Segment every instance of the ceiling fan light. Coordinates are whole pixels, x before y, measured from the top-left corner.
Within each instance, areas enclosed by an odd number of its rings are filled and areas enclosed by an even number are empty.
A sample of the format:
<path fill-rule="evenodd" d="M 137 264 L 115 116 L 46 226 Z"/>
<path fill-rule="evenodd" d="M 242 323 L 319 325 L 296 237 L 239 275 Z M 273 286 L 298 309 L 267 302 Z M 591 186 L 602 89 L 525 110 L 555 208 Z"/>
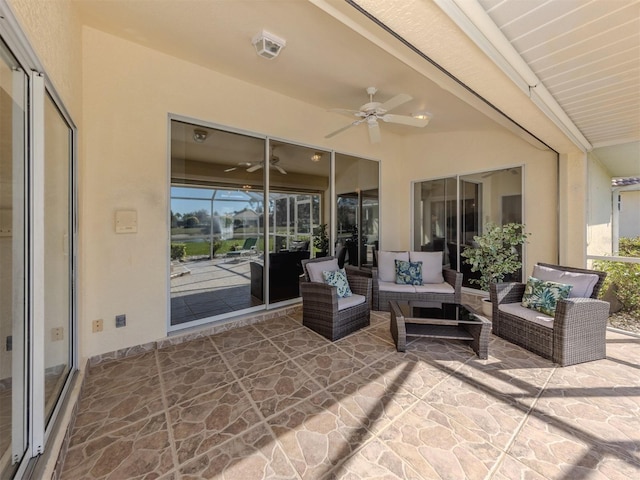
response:
<path fill-rule="evenodd" d="M 202 143 L 206 140 L 208 136 L 208 132 L 206 130 L 198 129 L 194 129 L 193 134 L 193 138 L 196 143 Z"/>
<path fill-rule="evenodd" d="M 426 120 L 431 118 L 431 113 L 427 112 L 415 112 L 417 113 L 412 113 L 411 116 L 412 117 L 419 120 Z"/>

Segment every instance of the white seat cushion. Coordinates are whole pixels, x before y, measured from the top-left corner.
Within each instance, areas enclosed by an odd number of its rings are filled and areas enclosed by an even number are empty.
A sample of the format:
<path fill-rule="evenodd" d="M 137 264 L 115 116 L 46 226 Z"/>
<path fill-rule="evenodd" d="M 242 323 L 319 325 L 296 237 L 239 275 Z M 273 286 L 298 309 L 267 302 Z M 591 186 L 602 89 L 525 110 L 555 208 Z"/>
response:
<path fill-rule="evenodd" d="M 378 286 L 380 291 L 385 291 L 407 293 L 415 293 L 417 287 L 412 285 L 400 284 L 396 284 L 395 281 L 389 282 L 383 281 L 379 281 Z"/>
<path fill-rule="evenodd" d="M 572 285 L 573 287 L 569 293 L 569 298 L 590 298 L 594 287 L 599 280 L 599 276 L 595 274 L 590 274 L 574 272 L 568 272 L 539 265 L 535 265 L 533 271 L 532 276 L 540 280 Z"/>
<path fill-rule="evenodd" d="M 500 304 L 498 307 L 499 310 L 512 315 L 517 316 L 532 322 L 549 328 L 553 328 L 554 318 L 539 312 L 535 310 L 524 307 L 519 303 L 509 303 L 505 304 Z"/>
<path fill-rule="evenodd" d="M 442 274 L 442 268 L 443 252 L 432 252 L 413 251 L 409 252 L 410 262 L 422 262 L 422 284 L 439 284 L 445 281 Z"/>
<path fill-rule="evenodd" d="M 321 283 L 325 283 L 323 271 L 327 271 L 330 272 L 339 270 L 338 262 L 336 258 L 324 261 L 312 262 L 306 263 L 305 267 L 308 275 L 311 282 Z"/>
<path fill-rule="evenodd" d="M 378 275 L 380 281 L 389 282 L 396 282 L 396 272 L 395 261 L 396 259 L 405 261 L 409 261 L 409 253 L 406 251 L 402 252 L 384 251 L 377 251 Z"/>
<path fill-rule="evenodd" d="M 455 293 L 455 288 L 448 283 L 442 282 L 440 283 L 433 283 L 420 285 L 415 287 L 416 293 L 436 293 L 451 294 Z"/>
<path fill-rule="evenodd" d="M 363 303 L 366 301 L 366 297 L 362 295 L 357 294 L 353 294 L 348 297 L 338 298 L 338 311 L 343 310 Z"/>

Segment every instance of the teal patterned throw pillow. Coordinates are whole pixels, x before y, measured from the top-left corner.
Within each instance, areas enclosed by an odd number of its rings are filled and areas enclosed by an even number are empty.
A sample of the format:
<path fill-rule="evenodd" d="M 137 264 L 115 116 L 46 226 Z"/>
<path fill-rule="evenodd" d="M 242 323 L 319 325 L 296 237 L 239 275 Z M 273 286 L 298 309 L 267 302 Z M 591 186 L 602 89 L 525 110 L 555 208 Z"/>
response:
<path fill-rule="evenodd" d="M 396 275 L 396 284 L 415 285 L 422 285 L 422 261 L 414 262 L 399 260 L 395 259 Z"/>
<path fill-rule="evenodd" d="M 337 294 L 339 298 L 348 297 L 352 295 L 349 285 L 345 269 L 340 269 L 335 271 L 323 271 L 322 273 L 326 284 L 337 287 Z"/>
<path fill-rule="evenodd" d="M 573 286 L 549 281 L 544 281 L 533 277 L 529 277 L 527 282 L 522 300 L 522 306 L 533 309 L 550 316 L 554 316 L 558 301 L 567 298 Z"/>

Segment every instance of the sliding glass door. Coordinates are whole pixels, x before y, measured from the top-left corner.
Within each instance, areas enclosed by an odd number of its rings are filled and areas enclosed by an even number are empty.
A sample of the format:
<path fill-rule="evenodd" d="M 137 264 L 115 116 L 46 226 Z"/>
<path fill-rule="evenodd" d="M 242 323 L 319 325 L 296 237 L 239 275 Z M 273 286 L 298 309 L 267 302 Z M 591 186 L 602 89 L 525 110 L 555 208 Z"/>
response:
<path fill-rule="evenodd" d="M 301 261 L 316 255 L 317 233 L 321 224 L 330 224 L 330 209 L 327 205 L 330 186 L 331 156 L 328 152 L 286 142 L 189 122 L 185 119 L 174 118 L 171 122 L 170 282 L 171 300 L 170 330 L 178 329 L 261 309 L 267 305 L 296 301 L 299 297 L 299 276 L 302 272 Z"/>
<path fill-rule="evenodd" d="M 347 248 L 346 263 L 358 266 L 372 266 L 374 259 L 373 251 L 379 247 L 379 162 L 337 153 L 335 157 L 336 209 L 336 253 L 342 248 Z"/>
<path fill-rule="evenodd" d="M 0 339 L 0 478 L 20 477 L 48 447 L 47 443 L 76 369 L 75 246 L 76 231 L 75 166 L 75 127 L 49 82 L 34 64 L 25 69 L 23 61 L 14 56 L 4 39 L 0 39 Z M 29 47 L 21 45 L 17 52 Z"/>
<path fill-rule="evenodd" d="M 460 255 L 466 247 L 473 244 L 475 236 L 482 234 L 487 226 L 491 224 L 522 223 L 522 167 L 514 167 L 505 169 L 489 171 L 455 177 L 417 182 L 413 185 L 414 208 L 413 248 L 418 250 L 443 252 L 443 263 L 463 273 L 463 283 L 465 287 L 478 288 L 477 284 L 469 282 L 479 277 L 479 272 L 472 272 L 470 267 Z M 522 275 L 518 273 L 513 278 L 518 278 Z"/>
<path fill-rule="evenodd" d="M 2 341 L 0 351 L 0 478 L 11 478 L 27 451 L 28 444 L 27 417 L 27 393 L 28 379 L 25 361 L 28 348 L 26 330 L 25 290 L 27 251 L 25 241 L 26 200 L 25 181 L 26 149 L 26 111 L 27 77 L 4 44 L 0 42 L 0 153 L 0 332 Z"/>
<path fill-rule="evenodd" d="M 73 202 L 72 181 L 72 132 L 65 119 L 49 95 L 46 95 L 44 113 L 44 225 L 44 317 L 44 415 L 46 423 L 50 421 L 72 367 L 73 314 L 72 275 L 73 243 L 73 218 L 71 214 Z"/>

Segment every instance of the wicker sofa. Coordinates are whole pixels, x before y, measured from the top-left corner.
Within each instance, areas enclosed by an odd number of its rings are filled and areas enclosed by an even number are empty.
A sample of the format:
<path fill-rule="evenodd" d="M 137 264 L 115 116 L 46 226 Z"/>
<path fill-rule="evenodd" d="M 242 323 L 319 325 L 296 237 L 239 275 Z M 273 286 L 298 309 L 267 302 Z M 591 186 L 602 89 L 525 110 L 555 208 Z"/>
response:
<path fill-rule="evenodd" d="M 334 341 L 370 324 L 371 296 L 371 279 L 360 275 L 352 274 L 353 269 L 345 268 L 350 289 L 353 295 L 343 298 L 339 298 L 336 287 L 325 284 L 321 278 L 322 271 L 333 271 L 339 269 L 336 257 L 329 256 L 301 261 L 304 272 L 300 279 L 300 292 L 302 297 L 303 311 L 303 325 L 322 335 L 328 339 Z"/>
<path fill-rule="evenodd" d="M 606 328 L 609 311 L 609 303 L 596 299 L 606 276 L 605 272 L 540 263 L 535 266 L 532 276 L 539 279 L 574 285 L 569 298 L 559 301 L 553 317 L 522 306 L 522 301 L 526 285 L 522 283 L 499 283 L 490 285 L 490 296 L 492 303 L 492 333 L 554 362 L 563 366 L 601 359 L 606 356 Z"/>
<path fill-rule="evenodd" d="M 376 251 L 376 259 L 377 267 L 372 268 L 372 279 L 373 309 L 380 311 L 390 311 L 389 301 L 412 301 L 461 303 L 462 274 L 449 268 L 443 267 L 443 252 L 389 251 Z M 395 280 L 395 259 L 414 262 L 422 261 L 423 281 L 422 285 L 398 285 Z"/>

